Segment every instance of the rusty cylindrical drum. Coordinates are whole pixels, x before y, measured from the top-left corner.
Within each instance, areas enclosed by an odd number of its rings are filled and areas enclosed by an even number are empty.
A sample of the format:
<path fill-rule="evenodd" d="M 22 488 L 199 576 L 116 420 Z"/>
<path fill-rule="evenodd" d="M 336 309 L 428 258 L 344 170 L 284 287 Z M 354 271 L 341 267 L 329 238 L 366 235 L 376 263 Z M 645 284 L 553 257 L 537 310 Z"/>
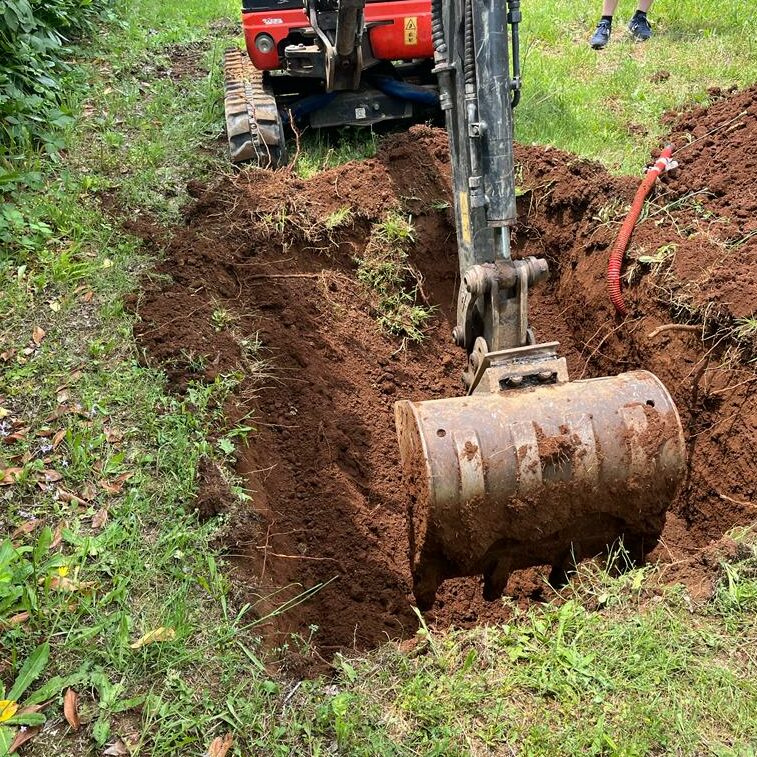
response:
<path fill-rule="evenodd" d="M 499 597 L 512 570 L 535 565 L 561 565 L 569 559 L 593 555 L 623 535 L 626 544 L 644 549 L 653 546 L 662 528 L 665 512 L 685 474 L 685 451 L 681 423 L 671 396 L 657 377 L 643 370 L 616 376 L 422 402 L 398 401 L 395 412 L 403 469 L 412 500 L 410 524 L 411 556 L 416 598 L 420 606 L 430 606 L 440 581 L 453 576 L 484 575 L 486 598 Z"/>

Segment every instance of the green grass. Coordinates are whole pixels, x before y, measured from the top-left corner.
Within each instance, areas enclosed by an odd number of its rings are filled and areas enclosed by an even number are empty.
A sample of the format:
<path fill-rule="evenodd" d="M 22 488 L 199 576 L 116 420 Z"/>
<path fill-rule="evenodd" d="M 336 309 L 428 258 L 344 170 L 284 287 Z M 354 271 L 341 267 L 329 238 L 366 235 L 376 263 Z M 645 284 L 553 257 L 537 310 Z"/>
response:
<path fill-rule="evenodd" d="M 345 128 L 328 132 L 305 131 L 301 136 L 301 150 L 299 154 L 290 150 L 290 157 L 294 160 L 295 170 L 302 178 L 308 178 L 321 171 L 350 161 L 372 157 L 376 154 L 379 138 L 373 131 L 367 128 Z"/>
<path fill-rule="evenodd" d="M 25 749 L 30 754 L 101 754 L 104 745 L 120 738 L 136 753 L 155 755 L 203 754 L 215 735 L 245 729 L 236 740 L 236 754 L 267 744 L 279 684 L 269 678 L 257 651 L 253 607 L 230 604 L 230 586 L 213 543 L 224 522 L 200 523 L 192 507 L 201 457 L 223 461 L 234 454 L 230 438 L 242 431 L 227 428 L 219 409 L 237 378 L 224 375 L 212 384 L 191 386 L 181 399 L 166 393 L 162 374 L 144 366 L 132 336 L 133 318 L 122 302 L 152 265 L 139 244 L 102 210 L 103 204 L 137 220 L 165 225 L 178 219 L 178 208 L 187 201 L 186 182 L 225 168 L 221 137 L 219 54 L 230 38 L 209 30 L 208 23 L 231 14 L 231 5 L 195 1 L 180 5 L 132 2 L 120 10 L 121 21 L 83 52 L 70 80 L 69 105 L 83 117 L 65 136 L 66 154 L 53 162 L 29 154 L 27 170 L 37 170 L 39 190 L 4 198 L 14 225 L 0 254 L 3 363 L 0 399 L 4 444 L 0 451 L 0 469 L 13 471 L 14 484 L 0 487 L 3 531 L 8 535 L 21 525 L 33 529 L 5 542 L 11 562 L 0 571 L 1 643 L 14 654 L 4 659 L 2 679 L 9 684 L 38 643 L 49 641 L 50 653 L 41 676 L 53 684 L 45 714 L 54 729 L 42 731 Z M 166 74 L 173 46 L 200 42 L 197 75 L 173 80 Z M 60 697 L 68 685 L 78 691 L 83 730 L 66 735 Z M 145 634 L 162 627 L 171 630 L 166 638 L 136 649 L 131 646 Z M 212 315 L 215 327 L 228 327 L 226 314 L 220 308 Z M 0 744 L 6 746 L 17 718 L 0 735 Z"/>
<path fill-rule="evenodd" d="M 10 539 L 0 551 L 0 679 L 23 706 L 39 695 L 50 702 L 41 713 L 16 714 L 0 728 L 0 748 L 24 718 L 49 723 L 23 750 L 31 755 L 102 754 L 104 745 L 120 739 L 140 755 L 203 755 L 214 737 L 234 733 L 233 754 L 649 754 L 753 754 L 757 741 L 754 643 L 757 582 L 753 537 L 746 535 L 741 560 L 726 566 L 715 599 L 694 607 L 681 589 L 659 595 L 651 569 L 616 577 L 586 569 L 567 604 L 533 609 L 502 628 L 437 635 L 424 629 L 410 654 L 391 644 L 363 657 L 337 658 L 337 679 L 292 683 L 267 672 L 252 609 L 234 594 L 217 540 L 224 520 L 201 523 L 192 509 L 200 458 L 216 460 L 241 500 L 250 496 L 232 476 L 235 437 L 254 436 L 251 426 L 229 428 L 220 409 L 239 378 L 231 374 L 172 396 L 160 371 L 147 367 L 131 335 L 134 317 L 124 303 L 154 266 L 154 253 L 129 236 L 103 206 L 167 234 L 187 199 L 186 182 L 228 171 L 222 144 L 220 53 L 233 38 L 239 8 L 232 0 L 131 0 L 116 7 L 120 20 L 82 48 L 67 85 L 67 107 L 79 115 L 76 125 L 61 135 L 67 150 L 53 159 L 30 153 L 24 168 L 34 188 L 2 198 L 0 265 L 0 470 L 0 523 Z M 543 141 L 605 160 L 615 168 L 637 169 L 663 131 L 658 118 L 666 109 L 704 97 L 707 86 L 751 82 L 755 78 L 754 22 L 736 1 L 696 4 L 686 1 L 654 9 L 657 37 L 643 48 L 621 38 L 599 55 L 585 45 L 597 9 L 541 1 L 525 9 L 524 101 L 518 108 L 518 135 L 524 141 Z M 417 281 L 405 258 L 415 230 L 407 217 L 396 212 L 374 227 L 369 254 L 358 262 L 361 280 L 374 291 L 386 329 L 420 339 L 429 310 L 415 299 L 395 299 Z M 296 170 L 304 176 L 343 161 L 375 153 L 375 137 L 350 131 L 339 141 L 304 133 Z M 169 77 L 173 45 L 198 50 L 196 76 Z M 62 694 L 67 686 L 78 692 L 82 729 L 70 732 L 62 716 Z M 343 208 L 323 219 L 320 235 L 354 221 Z M 214 329 L 239 328 L 220 304 L 211 315 Z M 672 73 L 668 82 L 653 85 L 648 76 L 664 67 Z M 629 121 L 649 127 L 647 136 L 627 133 Z M 257 361 L 255 334 L 240 335 Z M 139 639 L 159 629 L 159 640 L 135 648 Z M 25 665 L 40 668 L 24 688 Z M 746 318 L 739 326 L 753 339 L 754 323 Z M 270 224 L 293 223 L 285 214 Z"/>
<path fill-rule="evenodd" d="M 591 613 L 575 602 L 529 614 L 506 626 L 429 638 L 411 659 L 388 647 L 373 658 L 343 665 L 344 688 L 331 702 L 333 726 L 343 751 L 350 754 L 431 754 L 440 755 L 507 754 L 546 755 L 749 754 L 757 736 L 753 713 L 757 698 L 754 657 L 739 646 L 718 619 L 693 616 L 669 599 L 664 605 L 605 614 Z M 757 631 L 752 614 L 740 628 L 746 642 Z"/>
<path fill-rule="evenodd" d="M 532 3 L 523 8 L 522 42 L 523 98 L 515 111 L 516 139 L 525 143 L 550 144 L 602 162 L 612 170 L 637 174 L 648 160 L 651 148 L 658 147 L 667 130 L 660 120 L 662 115 L 687 103 L 706 101 L 709 87 L 746 86 L 757 81 L 757 17 L 736 0 L 679 0 L 673 3 L 655 3 L 649 15 L 654 31 L 653 39 L 643 44 L 634 43 L 624 27 L 636 6 L 625 0 L 618 5 L 611 44 L 603 51 L 592 50 L 587 43 L 600 14 L 600 3 L 578 4 L 565 0 Z M 660 82 L 653 79 L 661 71 L 670 75 Z"/>

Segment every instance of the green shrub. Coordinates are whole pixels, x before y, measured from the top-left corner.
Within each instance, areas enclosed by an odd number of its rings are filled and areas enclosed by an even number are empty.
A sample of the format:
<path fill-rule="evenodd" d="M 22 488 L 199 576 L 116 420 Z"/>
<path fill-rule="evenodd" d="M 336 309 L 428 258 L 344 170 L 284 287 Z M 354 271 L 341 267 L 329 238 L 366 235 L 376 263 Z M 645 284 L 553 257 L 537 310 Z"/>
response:
<path fill-rule="evenodd" d="M 13 180 L 18 174 L 12 168 L 13 164 L 23 161 L 31 150 L 40 147 L 50 152 L 62 147 L 55 132 L 71 120 L 63 101 L 62 81 L 68 69 L 65 60 L 71 43 L 91 33 L 98 18 L 109 4 L 111 0 L 4 0 L 0 5 L 0 194 L 12 188 Z"/>

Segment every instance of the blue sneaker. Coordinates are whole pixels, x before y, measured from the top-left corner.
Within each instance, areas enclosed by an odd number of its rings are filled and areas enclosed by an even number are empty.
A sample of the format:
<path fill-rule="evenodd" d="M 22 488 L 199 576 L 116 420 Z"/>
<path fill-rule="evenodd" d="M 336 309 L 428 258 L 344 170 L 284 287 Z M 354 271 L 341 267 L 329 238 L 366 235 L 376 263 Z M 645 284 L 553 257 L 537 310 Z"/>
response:
<path fill-rule="evenodd" d="M 646 41 L 650 39 L 652 35 L 652 30 L 646 16 L 636 14 L 629 23 L 628 28 L 632 35 L 636 41 Z"/>
<path fill-rule="evenodd" d="M 610 39 L 612 26 L 611 21 L 602 18 L 599 22 L 594 33 L 589 42 L 593 49 L 602 49 L 607 45 Z"/>

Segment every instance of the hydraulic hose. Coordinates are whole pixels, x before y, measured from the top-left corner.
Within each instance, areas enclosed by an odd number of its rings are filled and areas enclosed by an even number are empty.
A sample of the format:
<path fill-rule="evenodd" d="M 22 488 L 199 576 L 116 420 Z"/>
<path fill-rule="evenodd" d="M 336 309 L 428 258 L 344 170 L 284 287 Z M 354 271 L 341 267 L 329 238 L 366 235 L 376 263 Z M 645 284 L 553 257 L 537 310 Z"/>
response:
<path fill-rule="evenodd" d="M 646 198 L 659 175 L 677 165 L 672 159 L 673 145 L 667 145 L 653 166 L 649 168 L 635 195 L 629 212 L 624 221 L 611 251 L 607 271 L 607 286 L 610 299 L 617 312 L 625 316 L 628 312 L 622 295 L 620 276 L 625 253 L 637 221 L 641 213 Z"/>
<path fill-rule="evenodd" d="M 299 121 L 306 116 L 330 104 L 337 96 L 338 92 L 332 92 L 328 93 L 319 93 L 307 96 L 298 101 L 289 109 L 280 108 L 280 112 L 282 121 L 285 125 L 289 123 L 290 117 L 290 113 L 295 122 Z"/>
<path fill-rule="evenodd" d="M 464 81 L 466 88 L 466 95 L 469 87 L 475 92 L 476 76 L 473 29 L 473 19 L 472 0 L 467 0 L 465 5 L 464 20 Z"/>
<path fill-rule="evenodd" d="M 420 85 L 416 85 L 386 76 L 375 75 L 367 78 L 367 81 L 385 94 L 400 99 L 433 107 L 438 106 L 439 102 L 439 97 L 436 92 Z"/>
<path fill-rule="evenodd" d="M 512 81 L 511 85 L 513 89 L 511 104 L 511 108 L 515 108 L 521 100 L 520 61 L 519 26 L 522 19 L 520 8 L 520 0 L 507 0 L 508 14 L 508 23 L 511 27 L 512 33 L 512 40 L 511 44 L 512 54 Z"/>
<path fill-rule="evenodd" d="M 442 0 L 432 0 L 431 6 L 432 16 L 432 40 L 435 50 L 438 54 L 441 62 L 447 63 L 447 47 L 444 35 L 444 30 L 442 16 Z"/>

